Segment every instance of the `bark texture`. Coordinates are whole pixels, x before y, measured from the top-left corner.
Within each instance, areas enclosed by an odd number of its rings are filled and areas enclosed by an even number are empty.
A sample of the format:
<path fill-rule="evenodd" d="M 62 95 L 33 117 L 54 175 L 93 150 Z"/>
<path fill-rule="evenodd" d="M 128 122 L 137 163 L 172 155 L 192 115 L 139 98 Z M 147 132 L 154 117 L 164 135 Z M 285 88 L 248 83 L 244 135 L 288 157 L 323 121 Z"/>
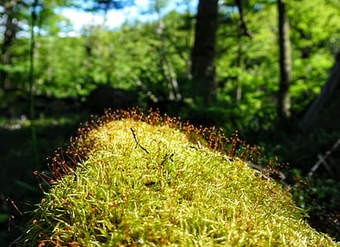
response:
<path fill-rule="evenodd" d="M 217 86 L 215 75 L 215 52 L 216 34 L 218 23 L 218 0 L 199 0 L 198 8 L 195 31 L 195 39 L 192 51 L 192 66 L 191 71 L 194 84 L 194 90 L 196 98 L 203 99 L 204 103 L 208 104 L 215 99 Z"/>
<path fill-rule="evenodd" d="M 290 100 L 289 87 L 291 83 L 292 75 L 291 54 L 291 50 L 289 36 L 289 24 L 287 15 L 286 8 L 285 0 L 278 0 L 278 18 L 279 40 L 279 51 L 280 55 L 279 59 L 280 73 L 280 79 L 278 97 L 278 115 L 280 119 L 288 119 L 290 116 L 290 110 L 291 104 Z"/>
<path fill-rule="evenodd" d="M 322 89 L 321 92 L 316 99 L 309 108 L 305 114 L 300 124 L 300 127 L 305 130 L 309 130 L 313 127 L 320 116 L 322 111 L 326 108 L 326 104 L 336 95 L 340 95 L 340 52 L 336 57 L 335 64 L 331 70 L 330 75 L 328 79 Z M 332 112 L 334 116 L 329 116 L 334 119 L 329 119 L 334 122 L 336 118 L 340 115 L 339 106 L 337 101 L 335 101 L 333 108 L 337 108 L 330 112 Z"/>

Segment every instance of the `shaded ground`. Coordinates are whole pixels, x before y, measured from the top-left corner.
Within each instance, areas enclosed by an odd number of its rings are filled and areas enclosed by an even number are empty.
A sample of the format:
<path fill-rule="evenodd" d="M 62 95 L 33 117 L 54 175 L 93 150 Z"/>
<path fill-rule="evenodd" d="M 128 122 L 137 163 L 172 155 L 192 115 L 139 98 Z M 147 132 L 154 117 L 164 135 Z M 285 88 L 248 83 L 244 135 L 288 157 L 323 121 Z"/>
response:
<path fill-rule="evenodd" d="M 23 123 L 3 121 L 0 127 L 0 229 L 0 246 L 6 246 L 17 237 L 20 230 L 20 222 L 27 220 L 26 215 L 27 210 L 31 209 L 31 205 L 37 203 L 41 197 L 43 192 L 37 185 L 42 182 L 33 173 L 34 170 L 47 170 L 47 157 L 53 154 L 53 151 L 65 144 L 71 135 L 75 134 L 80 122 L 86 119 L 84 116 L 70 115 L 65 117 L 40 119 L 37 123 L 37 136 L 38 140 L 37 145 L 38 156 L 36 160 L 33 154 L 31 135 L 31 130 L 28 126 L 27 122 L 23 121 Z"/>

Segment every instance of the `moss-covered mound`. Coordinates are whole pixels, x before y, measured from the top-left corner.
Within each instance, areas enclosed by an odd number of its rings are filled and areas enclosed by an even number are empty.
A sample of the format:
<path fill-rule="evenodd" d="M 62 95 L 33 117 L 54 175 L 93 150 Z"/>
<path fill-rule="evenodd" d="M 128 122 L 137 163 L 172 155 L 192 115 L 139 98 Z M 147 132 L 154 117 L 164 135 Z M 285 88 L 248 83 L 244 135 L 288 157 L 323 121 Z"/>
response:
<path fill-rule="evenodd" d="M 247 166 L 243 161 L 209 149 L 199 142 L 193 143 L 184 132 L 167 124 L 152 125 L 145 122 L 127 118 L 118 120 L 106 121 L 95 128 L 87 130 L 86 134 L 76 142 L 73 148 L 91 147 L 86 153 L 86 159 L 78 162 L 78 168 L 66 175 L 62 176 L 50 190 L 34 212 L 32 223 L 20 243 L 24 246 L 213 246 L 339 246 L 326 235 L 315 231 L 303 219 L 305 214 L 292 203 L 291 195 L 272 180 Z"/>

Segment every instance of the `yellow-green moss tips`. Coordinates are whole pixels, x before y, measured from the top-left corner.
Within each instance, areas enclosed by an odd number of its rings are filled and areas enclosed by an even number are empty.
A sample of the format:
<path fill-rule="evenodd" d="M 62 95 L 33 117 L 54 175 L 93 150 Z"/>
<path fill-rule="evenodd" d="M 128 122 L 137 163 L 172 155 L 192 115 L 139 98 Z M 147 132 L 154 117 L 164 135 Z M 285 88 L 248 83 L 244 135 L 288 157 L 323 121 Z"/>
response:
<path fill-rule="evenodd" d="M 27 246 L 205 246 L 340 246 L 327 236 L 312 229 L 303 219 L 304 213 L 295 206 L 289 193 L 273 181 L 258 174 L 238 158 L 231 159 L 226 155 L 189 141 L 188 136 L 176 128 L 172 128 L 167 125 L 153 125 L 132 119 L 111 120 L 86 133 L 86 138 L 82 139 L 82 146 L 87 140 L 91 142 L 91 150 L 86 152 L 86 159 L 78 163 L 78 168 L 68 175 L 63 176 L 50 190 L 34 212 L 32 223 L 21 241 L 21 245 Z"/>

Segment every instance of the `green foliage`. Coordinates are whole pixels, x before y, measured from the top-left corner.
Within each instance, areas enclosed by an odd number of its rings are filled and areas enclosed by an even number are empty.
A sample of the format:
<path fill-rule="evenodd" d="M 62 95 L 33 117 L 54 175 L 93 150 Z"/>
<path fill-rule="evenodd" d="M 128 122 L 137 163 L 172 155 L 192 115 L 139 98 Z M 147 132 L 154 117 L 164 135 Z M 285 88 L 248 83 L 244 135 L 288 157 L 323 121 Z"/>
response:
<path fill-rule="evenodd" d="M 327 208 L 331 212 L 337 209 L 340 204 L 340 198 L 337 196 L 335 196 L 340 189 L 340 183 L 333 179 L 329 179 L 311 178 L 306 183 L 298 184 L 293 190 L 293 194 L 296 199 L 297 204 L 301 207 L 309 210 L 310 211 L 323 209 Z M 295 178 L 298 179 L 302 179 L 301 175 L 296 171 L 297 174 Z"/>
<path fill-rule="evenodd" d="M 22 246 L 34 246 L 38 244 L 48 246 L 58 245 L 99 246 L 133 246 L 137 245 L 154 246 L 227 246 L 269 246 L 273 245 L 288 246 L 339 246 L 326 235 L 316 232 L 303 219 L 304 213 L 293 204 L 290 194 L 273 181 L 269 180 L 250 168 L 241 159 L 232 158 L 189 141 L 187 136 L 179 130 L 162 124 L 153 126 L 146 123 L 129 119 L 124 119 L 119 121 L 108 121 L 96 129 L 91 130 L 81 138 L 79 148 L 89 145 L 93 147 L 87 154 L 87 159 L 82 161 L 74 173 L 64 176 L 50 190 L 34 212 L 32 222 L 21 242 Z"/>
<path fill-rule="evenodd" d="M 305 105 L 309 103 L 320 91 L 320 87 L 324 84 L 328 76 L 327 72 L 334 63 L 334 55 L 339 48 L 339 37 L 335 34 L 340 32 L 340 6 L 335 4 L 331 1 L 323 0 L 313 1 L 289 1 L 289 17 L 291 28 L 291 37 L 293 49 L 294 62 L 293 66 L 294 82 L 291 88 L 291 92 L 295 102 L 292 108 L 296 111 L 301 111 Z M 318 11 L 320 7 L 322 11 Z"/>
<path fill-rule="evenodd" d="M 196 82 L 190 81 L 190 57 L 193 38 L 193 18 L 190 12 L 184 13 L 170 12 L 159 20 L 149 23 L 137 23 L 126 24 L 116 30 L 109 30 L 103 26 L 86 26 L 81 35 L 76 37 L 59 37 L 58 32 L 61 23 L 68 24 L 53 12 L 54 3 L 46 6 L 41 13 L 42 30 L 49 33 L 38 38 L 37 52 L 36 93 L 54 95 L 58 97 L 75 96 L 86 96 L 97 84 L 106 84 L 121 88 L 134 88 L 142 86 L 142 92 L 150 91 L 161 99 L 168 99 L 173 78 L 178 82 L 181 95 L 189 102 Z M 273 127 L 276 117 L 276 94 L 278 87 L 277 17 L 275 4 L 271 1 L 246 1 L 244 4 L 246 24 L 252 37 L 243 37 L 239 27 L 239 14 L 235 10 L 234 1 L 227 2 L 221 8 L 221 23 L 219 27 L 217 60 L 218 100 L 219 107 L 230 109 L 225 117 L 235 119 L 235 128 L 248 129 L 267 129 Z M 332 1 L 320 0 L 311 1 L 292 1 L 288 7 L 293 53 L 293 82 L 291 92 L 294 112 L 300 112 L 306 107 L 320 90 L 328 75 L 328 71 L 333 63 L 333 56 L 338 44 L 339 22 L 339 6 Z M 5 67 L 21 89 L 25 84 L 25 66 L 27 69 L 27 40 L 24 38 L 17 40 L 11 52 L 16 65 Z M 166 4 L 160 1 L 155 1 L 161 11 Z M 162 22 L 162 31 L 159 32 L 159 21 Z M 142 99 L 147 100 L 147 96 L 143 94 Z"/>
<path fill-rule="evenodd" d="M 221 50 L 217 62 L 218 77 L 221 87 L 220 91 L 221 99 L 227 106 L 236 104 L 239 110 L 237 114 L 244 127 L 254 128 L 247 118 L 262 122 L 266 121 L 260 128 L 267 128 L 271 126 L 276 116 L 275 111 L 276 104 L 275 99 L 278 88 L 278 61 L 277 38 L 277 21 L 276 6 L 270 1 L 250 1 L 246 1 L 245 16 L 247 26 L 252 37 L 242 37 L 239 26 L 239 16 L 234 7 L 234 3 L 226 3 L 227 7 L 222 9 L 223 19 L 227 24 L 220 26 L 218 43 Z M 338 49 L 339 39 L 338 35 L 340 26 L 339 7 L 331 1 L 316 0 L 312 1 L 290 1 L 288 6 L 289 20 L 291 27 L 290 34 L 293 52 L 293 82 L 291 86 L 293 112 L 301 112 L 314 98 L 319 92 L 321 87 L 327 79 L 329 70 L 333 64 L 334 52 Z M 267 120 L 259 118 L 258 115 L 266 116 Z"/>
<path fill-rule="evenodd" d="M 36 87 L 36 93 L 46 95 L 53 95 L 58 97 L 62 97 L 74 95 L 80 95 L 84 94 L 83 89 L 85 81 L 82 79 L 87 67 L 84 66 L 84 55 L 82 45 L 82 41 L 77 38 L 73 38 L 69 37 L 65 38 L 49 37 L 40 37 L 37 41 L 38 45 L 37 54 L 39 58 L 36 69 L 37 78 Z M 77 74 L 73 72 L 77 70 Z"/>

